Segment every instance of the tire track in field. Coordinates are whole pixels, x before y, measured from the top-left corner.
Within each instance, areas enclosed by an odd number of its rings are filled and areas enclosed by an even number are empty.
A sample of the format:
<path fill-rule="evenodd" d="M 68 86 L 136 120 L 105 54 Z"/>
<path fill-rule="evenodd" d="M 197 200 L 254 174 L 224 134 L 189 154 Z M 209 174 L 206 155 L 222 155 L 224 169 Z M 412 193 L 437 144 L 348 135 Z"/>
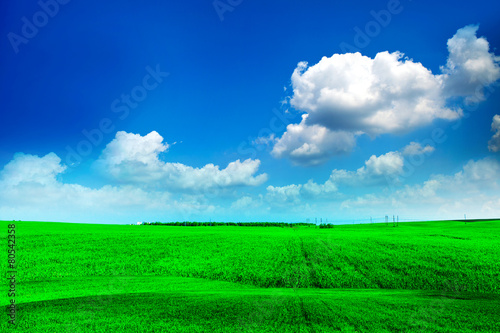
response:
<path fill-rule="evenodd" d="M 300 238 L 300 247 L 301 253 L 305 263 L 309 278 L 309 285 L 312 281 L 313 286 L 316 287 L 316 278 L 314 269 L 312 266 L 311 260 L 309 256 L 309 254 L 305 248 L 303 238 Z M 302 310 L 303 308 L 303 302 L 301 298 L 302 306 Z"/>
<path fill-rule="evenodd" d="M 356 260 L 356 258 L 351 257 L 342 250 L 342 245 L 336 243 L 332 243 L 330 236 L 327 240 L 323 239 L 317 239 L 318 243 L 325 253 L 327 257 L 332 256 L 336 256 L 342 259 L 342 263 L 344 263 L 346 267 L 351 267 L 355 273 L 360 277 L 358 278 L 363 278 L 367 281 L 369 281 L 369 284 L 365 282 L 364 288 L 383 288 L 379 281 L 370 276 L 369 271 L 369 266 L 367 266 L 366 262 Z M 319 283 L 315 283 L 315 287 L 320 288 L 325 288 Z M 352 285 L 351 288 L 359 288 L 360 286 Z M 345 248 L 349 246 L 344 244 Z M 340 269 L 343 271 L 345 269 Z"/>
<path fill-rule="evenodd" d="M 304 302 L 302 297 L 300 296 L 298 296 L 300 302 L 300 306 L 301 316 L 303 317 L 305 325 L 309 328 L 311 327 L 311 323 L 309 317 L 309 316 L 304 306 Z"/>

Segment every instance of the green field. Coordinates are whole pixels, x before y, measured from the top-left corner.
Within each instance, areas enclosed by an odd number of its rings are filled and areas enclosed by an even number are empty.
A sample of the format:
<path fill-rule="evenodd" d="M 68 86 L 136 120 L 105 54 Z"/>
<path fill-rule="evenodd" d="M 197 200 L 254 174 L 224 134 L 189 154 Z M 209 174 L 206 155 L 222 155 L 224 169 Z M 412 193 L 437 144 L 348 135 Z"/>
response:
<path fill-rule="evenodd" d="M 16 326 L 9 325 L 9 280 L 4 278 L 1 301 L 5 309 L 0 331 L 27 332 L 378 332 L 500 332 L 500 220 L 463 223 L 459 221 L 400 223 L 398 227 L 384 224 L 345 225 L 327 229 L 308 227 L 289 228 L 220 226 L 216 227 L 139 226 L 27 222 L 15 222 L 16 238 Z M 7 233 L 9 221 L 0 223 L 6 244 L 2 275 L 7 278 Z"/>

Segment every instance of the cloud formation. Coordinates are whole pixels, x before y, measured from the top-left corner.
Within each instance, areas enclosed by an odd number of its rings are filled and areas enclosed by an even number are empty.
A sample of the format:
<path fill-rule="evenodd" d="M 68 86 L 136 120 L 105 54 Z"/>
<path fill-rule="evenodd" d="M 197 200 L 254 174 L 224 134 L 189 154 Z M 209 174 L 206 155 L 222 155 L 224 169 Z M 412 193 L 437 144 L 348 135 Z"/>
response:
<path fill-rule="evenodd" d="M 410 144 L 403 148 L 402 154 L 408 156 L 420 155 L 425 154 L 429 154 L 433 152 L 434 152 L 435 148 L 429 145 L 422 147 L 421 143 L 415 142 L 411 142 Z"/>
<path fill-rule="evenodd" d="M 267 201 L 273 204 L 279 203 L 283 204 L 288 203 L 293 203 L 297 204 L 301 202 L 302 198 L 318 199 L 319 198 L 331 198 L 340 196 L 339 187 L 365 187 L 399 182 L 399 176 L 403 175 L 404 158 L 400 152 L 394 151 L 379 156 L 373 155 L 365 161 L 364 165 L 355 171 L 334 169 L 327 180 L 321 184 L 316 183 L 311 178 L 306 184 L 292 184 L 280 187 L 272 186 L 268 186 L 266 197 Z"/>
<path fill-rule="evenodd" d="M 140 188 L 128 185 L 122 186 L 114 186 L 106 185 L 96 189 L 76 184 L 68 184 L 59 179 L 66 169 L 65 165 L 61 164 L 61 160 L 55 153 L 50 153 L 42 157 L 19 153 L 6 165 L 0 173 L 0 211 L 3 218 L 29 220 L 41 220 L 104 223 L 130 223 L 132 219 L 142 220 L 146 218 L 158 219 L 172 216 L 189 216 L 193 214 L 212 212 L 216 207 L 201 201 L 182 197 L 175 198 L 167 191 L 146 191 Z"/>
<path fill-rule="evenodd" d="M 258 186 L 267 180 L 267 174 L 256 175 L 261 161 L 249 159 L 243 161 L 237 160 L 229 163 L 226 168 L 222 169 L 218 166 L 213 164 L 208 164 L 199 169 L 179 163 L 164 162 L 159 157 L 160 153 L 168 151 L 169 146 L 157 132 L 152 132 L 144 136 L 138 134 L 128 133 L 122 131 L 117 133 L 115 138 L 108 144 L 95 164 L 96 168 L 116 182 L 122 184 L 131 184 L 147 188 L 165 189 L 170 191 L 181 190 L 201 190 L 218 189 L 239 186 Z"/>
<path fill-rule="evenodd" d="M 448 103 L 452 99 L 475 96 L 479 100 L 484 99 L 483 88 L 497 81 L 500 77 L 500 58 L 489 52 L 489 45 L 486 39 L 476 37 L 477 26 L 466 26 L 458 31 L 448 42 L 449 57 L 446 65 L 441 67 L 441 74 L 435 75 L 421 64 L 407 58 L 400 52 L 380 52 L 373 59 L 358 53 L 335 54 L 330 57 L 324 57 L 316 64 L 309 67 L 306 62 L 300 62 L 292 75 L 293 95 L 289 102 L 295 109 L 305 112 L 301 123 L 289 125 L 281 138 L 277 138 L 272 152 L 275 157 L 287 157 L 297 164 L 314 165 L 326 161 L 333 155 L 350 151 L 355 147 L 355 136 L 366 134 L 373 138 L 382 134 L 402 134 L 430 124 L 436 119 L 455 120 L 463 115 L 462 108 Z"/>
<path fill-rule="evenodd" d="M 402 133 L 427 124 L 438 118 L 452 120 L 460 117 L 460 110 L 453 110 L 445 106 L 445 101 L 442 96 L 442 78 L 434 75 L 421 64 L 408 59 L 400 52 L 380 52 L 372 59 L 359 53 L 335 54 L 329 58 L 323 57 L 319 63 L 308 68 L 306 63 L 300 63 L 292 75 L 293 97 L 290 102 L 293 107 L 310 114 L 306 123 L 320 125 L 332 130 L 360 131 L 369 135 L 374 136 L 385 133 Z"/>
<path fill-rule="evenodd" d="M 500 115 L 494 115 L 493 120 L 491 125 L 491 129 L 494 133 L 494 134 L 488 143 L 488 149 L 492 152 L 499 152 L 500 150 Z"/>
<path fill-rule="evenodd" d="M 483 218 L 485 213 L 492 217 L 500 213 L 500 206 L 493 206 L 500 198 L 498 192 L 500 185 L 500 162 L 490 158 L 485 158 L 480 160 L 470 160 L 463 166 L 461 170 L 451 175 L 438 174 L 431 176 L 421 184 L 407 185 L 397 190 L 391 192 L 385 191 L 380 194 L 372 193 L 343 201 L 340 207 L 347 210 L 352 209 L 368 211 L 383 207 L 401 212 L 405 211 L 420 217 L 419 207 L 425 207 L 427 211 L 433 211 L 433 218 L 459 218 L 463 213 L 472 212 Z"/>
<path fill-rule="evenodd" d="M 208 200 L 208 194 L 218 195 L 224 192 L 216 190 L 233 189 L 239 187 L 260 185 L 268 179 L 266 174 L 256 175 L 260 164 L 259 160 L 232 161 L 224 170 L 210 163 L 199 169 L 179 163 L 166 163 L 161 160 L 160 154 L 168 151 L 169 146 L 156 131 L 143 136 L 134 133 L 118 132 L 113 140 L 109 143 L 93 166 L 111 181 L 101 187 L 93 188 L 77 184 L 64 183 L 62 178 L 67 167 L 55 153 L 50 153 L 42 157 L 20 153 L 15 154 L 12 160 L 0 170 L 0 213 L 3 218 L 30 220 L 44 219 L 58 221 L 87 222 L 131 222 L 131 219 L 196 219 L 214 212 L 219 206 Z M 96 221 L 92 216 L 107 217 L 106 221 Z M 243 205 L 249 202 L 241 201 L 238 205 Z"/>
<path fill-rule="evenodd" d="M 280 187 L 268 186 L 266 197 L 267 201 L 272 204 L 280 203 L 282 204 L 293 203 L 297 204 L 301 203 L 303 199 L 318 199 L 322 198 L 337 199 L 345 195 L 342 190 L 349 189 L 364 189 L 376 187 L 380 188 L 386 186 L 392 187 L 402 185 L 402 178 L 405 177 L 405 165 L 409 162 L 406 157 L 433 153 L 435 148 L 429 145 L 423 146 L 417 142 L 412 142 L 398 151 L 391 151 L 378 156 L 374 155 L 364 162 L 364 165 L 355 170 L 336 169 L 332 170 L 329 177 L 324 183 L 319 184 L 310 179 L 306 184 L 292 184 Z M 464 167 L 467 171 L 473 167 Z"/>
<path fill-rule="evenodd" d="M 3 169 L 0 173 L 0 178 L 4 186 L 15 186 L 25 184 L 51 185 L 57 183 L 56 177 L 66 170 L 66 166 L 61 165 L 61 160 L 55 153 L 50 153 L 41 158 L 37 156 L 21 153 L 17 153 L 9 163 L 5 165 Z"/>
<path fill-rule="evenodd" d="M 500 58 L 494 54 L 489 52 L 489 42 L 483 37 L 477 38 L 476 35 L 478 29 L 478 25 L 470 25 L 458 30 L 457 32 L 447 43 L 449 54 L 446 66 L 441 67 L 443 74 L 445 93 L 448 96 L 474 96 L 480 99 L 483 99 L 483 87 L 490 85 L 500 79 Z"/>
<path fill-rule="evenodd" d="M 281 138 L 276 140 L 271 153 L 275 158 L 288 157 L 295 164 L 304 165 L 308 166 L 321 164 L 332 156 L 351 151 L 355 145 L 355 134 L 345 131 L 332 131 L 325 127 L 318 125 L 306 125 L 308 114 L 302 116 L 301 123 L 288 125 L 286 131 Z"/>

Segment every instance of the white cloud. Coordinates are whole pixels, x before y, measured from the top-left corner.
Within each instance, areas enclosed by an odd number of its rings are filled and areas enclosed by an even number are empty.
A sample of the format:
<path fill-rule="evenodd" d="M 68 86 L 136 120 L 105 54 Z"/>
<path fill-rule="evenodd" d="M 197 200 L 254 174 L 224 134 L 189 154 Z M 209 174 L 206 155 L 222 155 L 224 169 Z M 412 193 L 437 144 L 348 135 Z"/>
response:
<path fill-rule="evenodd" d="M 145 136 L 123 132 L 118 132 L 114 140 L 106 146 L 99 160 L 95 162 L 95 167 L 105 174 L 111 176 L 113 180 L 122 184 L 133 184 L 150 188 L 174 190 L 205 190 L 241 186 L 258 186 L 267 180 L 267 174 L 256 175 L 261 161 L 249 159 L 243 161 L 237 160 L 229 163 L 226 168 L 222 169 L 218 166 L 213 164 L 208 164 L 199 169 L 179 163 L 162 162 L 158 155 L 168 149 L 168 144 L 163 144 L 163 139 L 157 132 L 152 132 Z"/>
<path fill-rule="evenodd" d="M 472 25 L 459 29 L 457 32 L 447 43 L 449 54 L 446 66 L 441 67 L 443 74 L 446 93 L 450 96 L 474 96 L 480 99 L 483 98 L 482 88 L 493 83 L 500 78 L 500 58 L 489 52 L 489 42 L 483 37 L 477 38 L 476 35 L 478 29 L 478 25 Z"/>
<path fill-rule="evenodd" d="M 408 156 L 416 155 L 429 154 L 433 152 L 434 152 L 435 148 L 429 145 L 422 147 L 420 143 L 416 142 L 410 142 L 410 144 L 403 148 L 402 154 Z"/>
<path fill-rule="evenodd" d="M 408 59 L 400 52 L 380 52 L 372 59 L 359 53 L 335 54 L 331 58 L 323 57 L 319 63 L 308 68 L 306 63 L 300 63 L 292 75 L 293 95 L 290 105 L 309 114 L 307 121 L 309 125 L 316 124 L 329 128 L 330 130 L 359 131 L 373 136 L 384 133 L 401 133 L 430 123 L 437 118 L 452 120 L 458 118 L 460 114 L 459 110 L 452 110 L 446 107 L 442 94 L 442 78 L 434 75 L 421 64 Z"/>
<path fill-rule="evenodd" d="M 366 134 L 372 137 L 383 134 L 392 134 L 405 133 L 430 124 L 436 119 L 453 120 L 460 118 L 464 112 L 457 106 L 451 106 L 448 102 L 459 97 L 483 96 L 482 89 L 500 78 L 499 58 L 489 51 L 487 39 L 476 37 L 477 26 L 468 26 L 459 30 L 448 42 L 449 56 L 446 66 L 441 67 L 442 74 L 435 75 L 421 64 L 405 57 L 401 52 L 380 52 L 373 59 L 358 53 L 335 54 L 330 57 L 324 57 L 315 65 L 308 67 L 308 63 L 300 62 L 292 75 L 293 95 L 289 103 L 298 110 L 306 112 L 300 124 L 289 125 L 282 137 L 277 139 L 272 153 L 276 157 L 288 157 L 296 164 L 313 165 L 325 162 L 333 155 L 347 152 L 354 149 L 356 136 Z"/>
<path fill-rule="evenodd" d="M 355 171 L 337 170 L 338 169 L 333 170 L 330 176 L 330 181 L 336 184 L 343 184 L 351 186 L 365 186 L 391 183 L 400 181 L 398 177 L 403 173 L 404 160 L 400 152 L 389 152 L 379 156 L 372 155 L 365 163 L 366 164 Z"/>
<path fill-rule="evenodd" d="M 300 192 L 302 185 L 291 184 L 286 186 L 281 187 L 267 186 L 267 192 L 266 196 L 269 202 L 276 204 L 291 203 L 300 203 Z"/>
<path fill-rule="evenodd" d="M 471 217 L 499 216 L 500 212 L 500 162 L 493 158 L 467 162 L 459 171 L 449 175 L 440 174 L 432 176 L 421 184 L 390 187 L 388 181 L 397 180 L 402 171 L 403 155 L 396 151 L 377 156 L 372 156 L 365 161 L 364 165 L 356 170 L 333 170 L 329 178 L 320 184 L 310 180 L 304 184 L 294 184 L 283 186 L 268 186 L 264 194 L 239 196 L 235 189 L 231 193 L 235 198 L 223 205 L 224 201 L 210 202 L 204 194 L 173 193 L 165 190 L 145 189 L 135 185 L 105 186 L 98 188 L 91 188 L 77 184 L 64 184 L 62 177 L 66 168 L 54 153 L 41 157 L 18 153 L 0 172 L 0 216 L 5 219 L 69 221 L 78 222 L 107 222 L 128 223 L 143 220 L 198 220 L 230 213 L 236 221 L 241 215 L 252 221 L 258 215 L 262 221 L 273 216 L 275 220 L 298 220 L 308 217 L 321 216 L 333 219 L 347 214 L 362 218 L 371 216 L 378 217 L 388 214 L 419 218 L 457 218 L 464 213 Z"/>
<path fill-rule="evenodd" d="M 269 185 L 260 209 L 271 206 L 271 212 L 287 215 L 294 214 L 300 218 L 323 217 L 338 223 L 342 217 L 369 220 L 371 215 L 376 221 L 383 220 L 384 215 L 399 215 L 402 221 L 409 219 L 450 219 L 463 218 L 464 213 L 471 218 L 499 217 L 500 213 L 500 162 L 492 158 L 467 161 L 459 171 L 451 174 L 436 174 L 421 183 L 392 186 L 384 179 L 387 175 L 389 180 L 401 172 L 401 164 L 402 154 L 398 152 L 390 152 L 383 155 L 372 157 L 365 162 L 364 166 L 354 171 L 344 170 L 333 170 L 326 183 L 316 183 L 311 180 L 304 184 L 294 184 L 278 187 Z M 394 162 L 400 166 L 392 168 L 389 166 Z M 378 185 L 373 187 L 368 185 Z"/>
<path fill-rule="evenodd" d="M 463 170 L 457 173 L 450 180 L 446 177 L 441 181 L 444 183 L 448 183 L 453 185 L 472 186 L 477 189 L 484 188 L 484 186 L 494 186 L 500 179 L 500 163 L 492 158 L 486 158 L 476 161 L 470 160 L 463 168 Z"/>
<path fill-rule="evenodd" d="M 377 176 L 384 175 L 398 175 L 402 173 L 403 161 L 401 155 L 397 152 L 390 152 L 383 155 L 378 156 L 372 155 L 369 160 L 365 162 L 365 174 Z"/>
<path fill-rule="evenodd" d="M 212 212 L 216 206 L 199 201 L 173 197 L 170 193 L 163 191 L 147 191 L 130 185 L 122 186 L 112 186 L 106 185 L 98 189 L 94 189 L 77 184 L 67 184 L 57 179 L 66 168 L 56 154 L 50 153 L 43 157 L 24 154 L 16 154 L 0 173 L 0 213 L 3 219 L 42 220 L 81 222 L 119 222 L 126 223 L 139 219 L 162 219 L 176 217 L 181 218 Z"/>
<path fill-rule="evenodd" d="M 155 130 L 144 136 L 137 134 L 129 133 L 122 131 L 118 131 L 115 136 L 115 139 L 110 142 L 103 151 L 101 157 L 105 161 L 110 165 L 120 165 L 122 162 L 133 161 L 149 165 L 157 164 L 159 161 L 158 157 L 159 153 L 168 151 L 169 146 L 167 143 L 163 144 L 163 137 L 159 135 Z"/>
<path fill-rule="evenodd" d="M 304 194 L 309 196 L 316 197 L 327 195 L 332 193 L 336 193 L 338 190 L 337 185 L 329 179 L 324 183 L 322 184 L 318 184 L 313 181 L 314 180 L 310 180 L 305 184 L 303 186 L 303 192 Z"/>
<path fill-rule="evenodd" d="M 398 177 L 403 173 L 404 160 L 399 152 L 389 152 L 379 156 L 372 155 L 365 163 L 366 164 L 355 171 L 341 170 L 336 169 L 332 171 L 330 176 L 323 184 L 319 184 L 310 179 L 306 184 L 293 184 L 280 187 L 268 186 L 266 197 L 269 202 L 274 204 L 278 203 L 283 204 L 288 203 L 299 204 L 304 198 L 311 199 L 329 199 L 339 197 L 339 187 L 343 186 L 354 187 L 362 187 L 376 185 L 382 185 L 399 181 Z"/>
<path fill-rule="evenodd" d="M 113 181 L 113 185 L 105 185 L 99 188 L 91 188 L 77 184 L 70 184 L 62 182 L 62 175 L 67 168 L 56 154 L 50 153 L 42 157 L 19 153 L 0 170 L 0 217 L 9 219 L 71 221 L 76 222 L 128 222 L 138 220 L 146 220 L 198 219 L 213 213 L 224 200 L 219 197 L 208 199 L 211 194 L 221 195 L 225 193 L 217 189 L 230 189 L 237 195 L 237 187 L 260 185 L 268 179 L 266 174 L 256 175 L 260 164 L 259 160 L 232 161 L 224 170 L 212 164 L 197 168 L 178 163 L 165 163 L 160 158 L 160 154 L 167 151 L 169 146 L 156 131 L 144 136 L 118 131 L 114 140 L 108 144 L 93 166 Z"/>
<path fill-rule="evenodd" d="M 273 156 L 278 158 L 287 157 L 295 164 L 308 166 L 323 163 L 329 158 L 334 155 L 351 151 L 355 145 L 355 134 L 344 131 L 332 131 L 320 125 L 306 125 L 307 115 L 303 115 L 302 120 L 300 124 L 291 124 L 287 126 L 287 130 L 281 138 L 275 140 L 275 143 L 271 153 Z"/>
<path fill-rule="evenodd" d="M 488 143 L 488 149 L 493 152 L 499 152 L 500 150 L 500 115 L 495 115 L 492 122 L 491 126 L 491 130 L 494 131 L 494 134 Z"/>
<path fill-rule="evenodd" d="M 424 218 L 423 214 L 432 214 L 428 218 L 459 218 L 464 213 L 471 212 L 471 216 L 484 217 L 486 213 L 491 217 L 500 215 L 500 206 L 495 207 L 494 203 L 500 200 L 499 194 L 500 178 L 500 162 L 490 158 L 485 158 L 477 161 L 471 160 L 466 163 L 459 172 L 452 175 L 436 174 L 421 184 L 407 185 L 393 192 L 386 190 L 378 194 L 371 193 L 346 200 L 341 204 L 341 208 L 348 209 L 355 209 L 361 211 L 372 211 L 382 207 L 388 210 L 412 215 L 418 218 Z"/>
<path fill-rule="evenodd" d="M 253 199 L 252 197 L 248 196 L 244 196 L 234 201 L 231 205 L 231 209 L 232 209 L 236 210 L 241 213 L 241 212 L 249 209 L 253 209 L 257 208 L 261 205 L 261 201 Z"/>
<path fill-rule="evenodd" d="M 259 137 L 252 141 L 252 144 L 255 145 L 267 145 L 272 144 L 276 142 L 276 138 L 274 133 L 273 133 L 266 137 Z"/>
<path fill-rule="evenodd" d="M 3 169 L 0 173 L 0 177 L 4 185 L 15 186 L 24 183 L 35 183 L 43 185 L 53 184 L 56 183 L 56 176 L 65 171 L 66 166 L 61 165 L 61 160 L 55 153 L 50 153 L 41 158 L 40 157 L 21 153 L 17 153 L 14 157 Z"/>

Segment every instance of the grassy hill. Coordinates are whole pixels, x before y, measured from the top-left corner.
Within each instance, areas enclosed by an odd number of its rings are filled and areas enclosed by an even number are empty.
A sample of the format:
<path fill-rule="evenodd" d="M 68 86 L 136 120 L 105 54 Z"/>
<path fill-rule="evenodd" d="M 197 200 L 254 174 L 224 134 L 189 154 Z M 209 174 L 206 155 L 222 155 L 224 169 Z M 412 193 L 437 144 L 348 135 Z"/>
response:
<path fill-rule="evenodd" d="M 0 325 L 0 329 L 16 332 L 268 332 L 394 331 L 499 332 L 498 315 L 500 311 L 500 221 L 445 221 L 439 222 L 400 223 L 396 228 L 391 224 L 343 225 L 328 229 L 309 227 L 286 228 L 147 226 L 81 224 L 39 222 L 16 222 L 16 330 L 7 323 L 7 315 Z M 4 291 L 0 299 L 7 312 L 10 299 Z M 6 240 L 8 222 L 0 222 Z M 7 266 L 3 265 L 2 274 L 7 276 Z M 4 279 L 6 292 L 8 280 Z"/>

